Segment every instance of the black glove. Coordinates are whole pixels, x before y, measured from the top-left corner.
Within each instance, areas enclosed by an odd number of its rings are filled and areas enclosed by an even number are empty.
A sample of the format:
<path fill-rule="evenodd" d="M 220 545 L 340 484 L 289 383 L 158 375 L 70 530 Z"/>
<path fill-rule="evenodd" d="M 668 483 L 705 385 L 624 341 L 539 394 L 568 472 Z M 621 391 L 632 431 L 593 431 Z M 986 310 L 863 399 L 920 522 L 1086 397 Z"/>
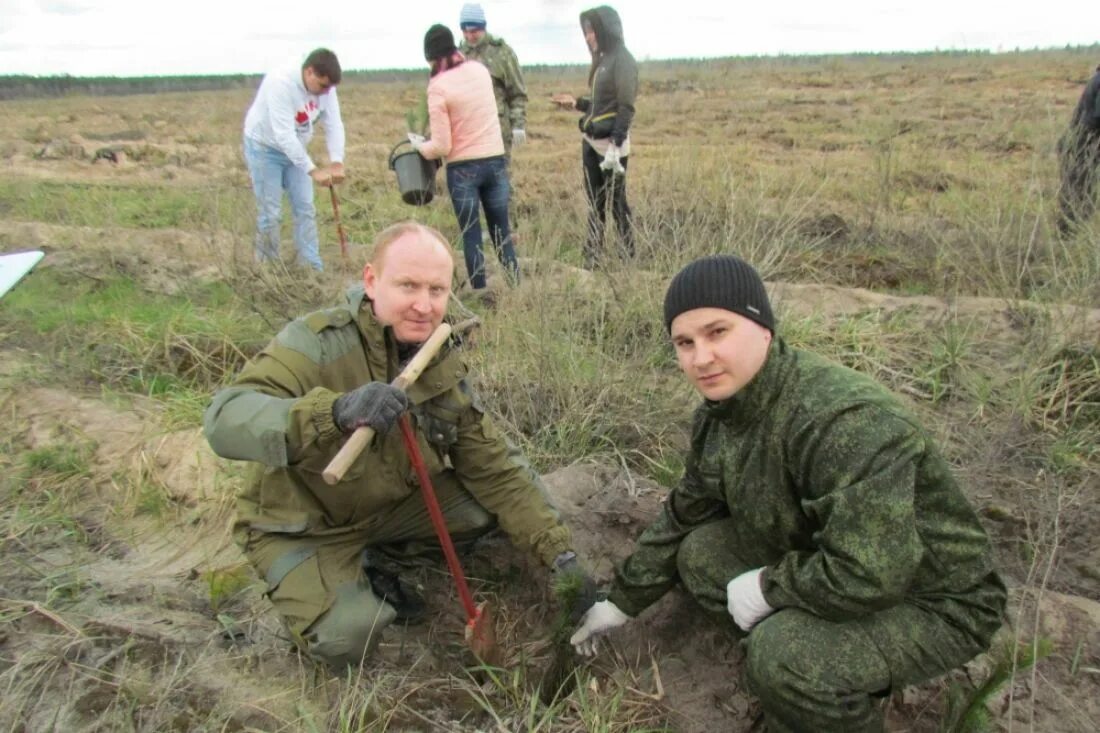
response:
<path fill-rule="evenodd" d="M 588 610 L 596 603 L 598 587 L 594 579 L 585 572 L 578 559 L 575 552 L 569 551 L 560 554 L 555 558 L 552 569 L 552 582 L 556 597 L 565 596 L 564 600 L 571 602 L 568 611 L 571 623 L 577 624 Z M 560 589 L 568 589 L 565 593 Z"/>
<path fill-rule="evenodd" d="M 370 382 L 340 396 L 333 403 L 333 418 L 338 428 L 345 433 L 349 433 L 362 426 L 368 426 L 380 433 L 387 432 L 408 407 L 408 398 L 404 392 L 388 384 L 380 382 Z"/>

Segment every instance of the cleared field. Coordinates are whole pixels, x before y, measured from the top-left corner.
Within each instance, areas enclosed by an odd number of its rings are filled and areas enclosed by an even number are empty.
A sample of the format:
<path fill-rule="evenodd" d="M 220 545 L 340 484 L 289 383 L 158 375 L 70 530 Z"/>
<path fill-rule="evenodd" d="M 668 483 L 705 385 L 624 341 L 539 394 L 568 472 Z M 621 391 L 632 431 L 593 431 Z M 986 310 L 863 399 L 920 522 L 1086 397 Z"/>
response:
<path fill-rule="evenodd" d="M 1056 143 L 1098 54 L 1070 51 L 997 55 L 967 54 L 763 59 L 644 64 L 628 183 L 639 230 L 637 259 L 593 274 L 579 269 L 585 216 L 576 115 L 555 110 L 550 95 L 584 90 L 585 69 L 531 70 L 528 144 L 514 155 L 523 283 L 495 288 L 492 304 L 457 294 L 484 322 L 469 353 L 488 405 L 545 476 L 582 549 L 605 579 L 679 475 L 694 396 L 679 376 L 658 313 L 669 275 L 699 254 L 733 251 L 755 263 L 767 277 L 785 338 L 875 376 L 905 396 L 941 440 L 991 535 L 1012 596 L 1010 623 L 997 650 L 950 677 L 890 698 L 891 730 L 964 730 L 956 719 L 971 701 L 990 718 L 976 730 L 1093 731 L 1100 711 L 1100 310 L 1100 221 L 1066 241 L 1055 237 Z M 240 128 L 251 90 L 0 101 L 0 250 L 44 249 L 47 259 L 0 303 L 0 381 L 9 428 L 2 437 L 0 493 L 0 724 L 9 730 L 518 731 L 749 730 L 754 710 L 739 680 L 741 649 L 719 630 L 695 621 L 686 600 L 673 593 L 616 639 L 613 654 L 578 669 L 574 693 L 542 706 L 537 688 L 549 672 L 554 614 L 543 573 L 503 542 L 492 542 L 468 560 L 477 592 L 499 607 L 506 660 L 499 670 L 474 670 L 462 655 L 460 614 L 442 567 L 420 573 L 435 617 L 429 626 L 388 631 L 380 658 L 351 679 L 335 679 L 296 656 L 226 530 L 244 467 L 214 459 L 197 428 L 208 397 L 289 319 L 335 300 L 362 267 L 365 247 L 379 227 L 410 216 L 434 225 L 462 246 L 447 196 L 419 209 L 402 204 L 387 159 L 424 84 L 367 75 L 351 77 L 339 90 L 349 136 L 348 183 L 340 188 L 342 220 L 351 241 L 349 263 L 342 262 L 326 193 L 316 197 L 326 274 L 254 267 L 251 251 L 253 200 L 240 152 Z M 1002 681 L 983 698 L 980 684 Z"/>

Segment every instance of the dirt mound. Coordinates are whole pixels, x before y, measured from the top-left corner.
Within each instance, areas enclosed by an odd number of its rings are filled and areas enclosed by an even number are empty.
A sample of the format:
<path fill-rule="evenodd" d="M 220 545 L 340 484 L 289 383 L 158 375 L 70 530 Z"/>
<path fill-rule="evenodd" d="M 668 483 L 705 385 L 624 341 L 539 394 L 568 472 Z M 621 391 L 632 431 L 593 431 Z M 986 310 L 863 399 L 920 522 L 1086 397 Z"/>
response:
<path fill-rule="evenodd" d="M 830 285 L 773 282 L 768 284 L 770 294 L 781 314 L 786 312 L 802 317 L 833 318 L 871 312 L 887 318 L 901 314 L 911 315 L 918 323 L 930 324 L 941 323 L 950 318 L 963 322 L 981 322 L 983 330 L 982 338 L 989 341 L 1017 342 L 1023 330 L 1040 322 L 1048 324 L 1058 331 L 1090 335 L 1100 343 L 1100 309 L 1065 305 L 1042 305 L 1026 301 L 968 296 L 949 298 L 933 296 L 899 296 L 880 293 L 861 288 L 852 288 Z"/>
<path fill-rule="evenodd" d="M 0 220 L 0 248 L 11 250 L 41 248 L 48 253 L 40 267 L 58 267 L 98 278 L 109 271 L 123 272 L 151 292 L 176 293 L 186 284 L 230 279 L 253 269 L 250 238 L 223 231 L 199 232 L 167 228 L 157 229 L 95 228 Z M 1043 324 L 1059 333 L 1090 336 L 1100 344 L 1100 309 L 984 297 L 901 296 L 833 285 L 768 282 L 768 288 L 781 318 L 784 314 L 829 320 L 873 313 L 884 319 L 903 316 L 925 324 L 940 324 L 950 319 L 966 324 L 976 324 L 987 342 L 1017 343 L 1028 329 Z M 553 260 L 526 258 L 520 261 L 529 281 L 541 280 L 540 285 L 587 298 L 608 297 L 600 275 Z M 337 291 L 351 276 L 334 270 L 322 278 Z M 357 262 L 365 256 L 363 245 L 352 245 L 351 260 Z M 649 273 L 654 282 L 663 282 L 667 274 Z"/>
<path fill-rule="evenodd" d="M 0 248 L 10 251 L 35 248 L 44 250 L 48 255 L 38 267 L 56 267 L 95 279 L 114 273 L 125 273 L 147 291 L 171 294 L 178 292 L 185 284 L 224 279 L 223 271 L 232 264 L 237 240 L 225 233 L 199 233 L 175 229 L 141 229 L 78 227 L 31 222 L 3 221 L 0 225 Z"/>

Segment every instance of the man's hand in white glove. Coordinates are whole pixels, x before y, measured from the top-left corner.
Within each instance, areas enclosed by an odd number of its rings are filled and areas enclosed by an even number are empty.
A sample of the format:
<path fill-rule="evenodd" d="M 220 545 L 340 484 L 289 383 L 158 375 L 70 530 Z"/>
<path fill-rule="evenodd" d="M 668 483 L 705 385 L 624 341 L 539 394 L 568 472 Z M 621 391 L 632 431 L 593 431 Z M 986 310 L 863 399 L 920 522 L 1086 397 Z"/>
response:
<path fill-rule="evenodd" d="M 595 656 L 597 649 L 597 638 L 613 629 L 625 624 L 631 618 L 625 614 L 613 603 L 605 600 L 595 603 L 582 617 L 580 626 L 571 637 L 570 642 L 574 647 L 577 653 L 587 657 Z"/>
<path fill-rule="evenodd" d="M 409 131 L 408 135 L 408 139 L 414 149 L 419 151 L 421 147 L 426 142 L 426 138 L 423 136 Z"/>
<path fill-rule="evenodd" d="M 525 130 L 522 128 L 512 128 L 512 147 L 519 147 L 526 143 L 527 138 Z"/>
<path fill-rule="evenodd" d="M 621 156 L 621 151 L 619 147 L 613 143 L 609 143 L 604 157 L 600 165 L 600 169 L 611 171 L 612 173 L 625 174 L 625 169 L 620 162 Z"/>
<path fill-rule="evenodd" d="M 761 586 L 760 576 L 764 567 L 742 573 L 727 584 L 727 599 L 728 611 L 739 628 L 747 632 L 757 623 L 769 615 L 775 610 L 768 604 L 764 598 Z"/>

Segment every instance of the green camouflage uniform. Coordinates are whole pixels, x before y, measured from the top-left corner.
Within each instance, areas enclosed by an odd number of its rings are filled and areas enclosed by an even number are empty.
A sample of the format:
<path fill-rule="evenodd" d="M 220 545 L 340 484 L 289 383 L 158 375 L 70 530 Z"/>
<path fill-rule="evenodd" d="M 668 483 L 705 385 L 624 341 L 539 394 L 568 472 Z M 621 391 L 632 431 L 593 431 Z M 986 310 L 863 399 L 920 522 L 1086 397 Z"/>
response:
<path fill-rule="evenodd" d="M 502 136 L 507 156 L 510 156 L 513 127 L 526 130 L 526 118 L 527 94 L 521 69 L 516 55 L 509 45 L 501 38 L 485 33 L 477 45 L 473 47 L 463 40 L 460 47 L 461 52 L 468 58 L 478 61 L 487 67 L 492 78 Z"/>
<path fill-rule="evenodd" d="M 324 483 L 322 472 L 346 439 L 333 422 L 332 405 L 338 395 L 371 381 L 390 381 L 399 373 L 398 348 L 390 328 L 378 324 L 360 285 L 348 292 L 348 305 L 314 313 L 289 323 L 228 387 L 219 392 L 205 413 L 204 428 L 212 449 L 222 457 L 257 462 L 251 481 L 239 498 L 234 536 L 267 584 L 269 596 L 298 643 L 314 657 L 336 665 L 355 664 L 378 643 L 381 630 L 394 619 L 394 609 L 373 594 L 360 560 L 365 547 L 394 550 L 399 543 L 435 540 L 434 534 L 398 430 L 376 437 L 335 487 Z M 517 547 L 531 551 L 548 565 L 571 546 L 570 534 L 560 521 L 537 476 L 491 422 L 466 380 L 467 368 L 454 348 L 446 346 L 408 390 L 417 437 L 452 536 L 457 540 L 475 537 L 499 524 Z"/>
<path fill-rule="evenodd" d="M 485 33 L 477 45 L 473 47 L 464 39 L 459 48 L 467 58 L 476 60 L 486 66 L 492 79 L 507 164 L 510 169 L 512 142 L 512 128 L 526 129 L 527 92 L 517 56 L 508 44 L 501 38 Z M 518 202 L 513 176 L 509 174 L 509 216 L 512 232 L 516 235 L 518 228 Z"/>
<path fill-rule="evenodd" d="M 696 413 L 690 453 L 683 482 L 671 492 L 658 518 L 639 538 L 637 548 L 618 570 L 609 599 L 628 615 L 636 616 L 679 581 L 712 616 L 736 630 L 727 610 L 726 583 L 747 570 L 763 567 L 762 588 L 766 600 L 775 610 L 748 633 L 746 674 L 750 687 L 762 700 L 769 731 L 869 731 L 883 728 L 880 700 L 889 691 L 939 675 L 984 651 L 1002 620 L 1006 590 L 992 566 L 988 539 L 940 453 L 914 419 L 889 392 L 867 377 L 806 352 L 790 349 L 777 337 L 762 370 L 749 385 L 727 401 L 703 404 Z"/>

